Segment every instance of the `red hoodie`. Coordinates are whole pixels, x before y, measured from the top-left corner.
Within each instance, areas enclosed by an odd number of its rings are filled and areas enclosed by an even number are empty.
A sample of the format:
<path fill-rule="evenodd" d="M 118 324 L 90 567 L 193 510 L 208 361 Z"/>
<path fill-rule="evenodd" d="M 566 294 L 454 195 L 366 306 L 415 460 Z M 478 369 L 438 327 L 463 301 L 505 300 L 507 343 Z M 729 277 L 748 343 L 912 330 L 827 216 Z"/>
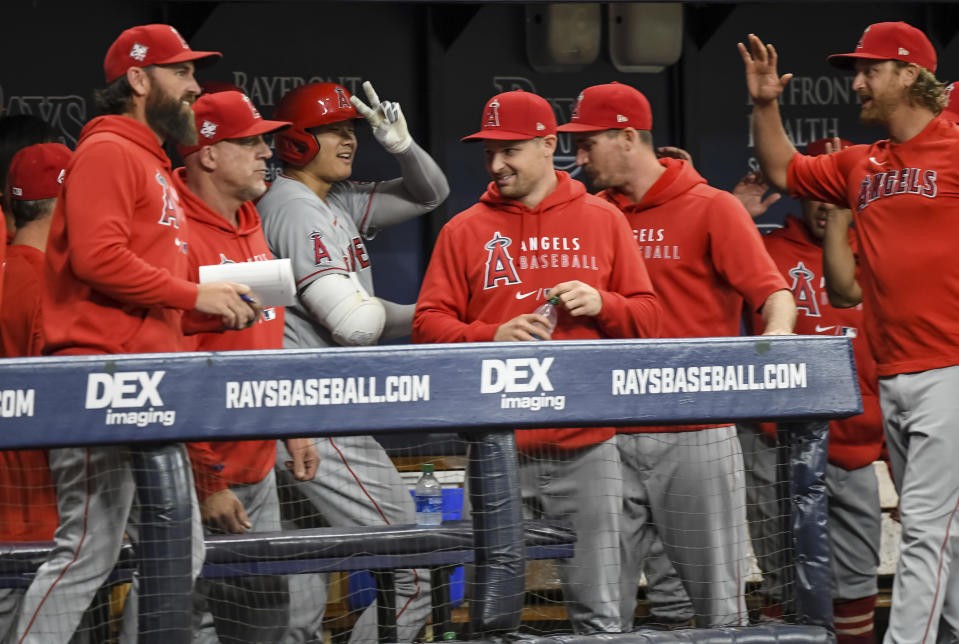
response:
<path fill-rule="evenodd" d="M 126 116 L 112 115 L 95 118 L 83 128 L 78 146 L 66 170 L 64 185 L 53 215 L 46 255 L 46 288 L 43 301 L 45 354 L 126 353 L 179 351 L 182 345 L 181 312 L 195 307 L 198 287 L 187 279 L 187 223 L 170 175 L 170 163 L 155 134 L 145 124 Z"/>
<path fill-rule="evenodd" d="M 46 450 L 12 450 L 0 452 L 0 541 L 31 541 L 52 539 L 59 522 L 55 488 L 50 474 Z M 13 244 L 8 248 L 7 263 L 2 281 L 8 282 L 2 293 L 0 308 L 0 357 L 12 357 L 38 355 L 42 345 L 40 300 L 43 276 L 43 252 L 27 245 Z"/>
<path fill-rule="evenodd" d="M 847 309 L 837 309 L 829 306 L 822 269 L 823 252 L 821 241 L 813 237 L 803 221 L 791 215 L 786 218 L 786 226 L 767 235 L 763 239 L 769 253 L 791 286 L 797 305 L 798 316 L 795 330 L 797 334 L 851 336 L 863 403 L 864 413 L 850 418 L 831 421 L 829 437 L 829 459 L 832 464 L 851 470 L 866 466 L 879 458 L 883 440 L 882 419 L 878 396 L 878 379 L 875 361 L 869 348 L 863 324 L 862 305 Z M 763 319 L 754 313 L 752 321 L 753 327 L 759 333 L 763 328 Z M 763 431 L 775 437 L 775 424 L 763 423 Z M 852 246 L 856 249 L 856 236 L 851 230 L 850 239 Z"/>
<path fill-rule="evenodd" d="M 565 172 L 557 172 L 558 186 L 534 209 L 501 197 L 493 182 L 477 204 L 456 216 L 441 229 L 419 296 L 413 324 L 414 343 L 492 341 L 499 325 L 523 313 L 531 313 L 545 298 L 544 291 L 563 281 L 578 280 L 599 289 L 604 305 L 596 318 L 560 315 L 553 340 L 655 337 L 660 313 L 648 274 L 623 217 L 615 208 L 591 195 Z M 517 445 L 524 450 L 555 446 L 569 450 L 601 442 L 615 435 L 613 428 L 528 429 L 517 433 Z"/>
<path fill-rule="evenodd" d="M 41 356 L 43 345 L 41 297 L 43 293 L 44 265 L 44 252 L 31 246 L 22 244 L 11 244 L 7 250 L 7 259 L 2 280 L 5 284 L 0 301 L 0 357 Z"/>
<path fill-rule="evenodd" d="M 758 311 L 772 292 L 785 289 L 787 285 L 763 246 L 761 238 L 753 222 L 739 201 L 730 194 L 712 187 L 684 160 L 659 159 L 666 170 L 637 204 L 621 194 L 605 190 L 598 195 L 618 206 L 629 221 L 664 311 L 658 337 L 667 338 L 721 337 L 738 336 L 744 297 L 753 311 Z M 621 428 L 621 432 L 685 431 L 728 425 L 728 423 L 707 425 Z"/>
<path fill-rule="evenodd" d="M 6 260 L 7 245 L 12 242 L 12 232 L 5 229 L 7 234 L 5 238 L 4 243 L 0 244 L 0 295 L 2 295 L 2 289 L 4 269 Z M 0 209 L 0 217 L 4 217 L 4 227 L 5 225 L 5 217 Z"/>
<path fill-rule="evenodd" d="M 264 237 L 258 213 L 252 202 L 245 202 L 237 212 L 238 226 L 234 227 L 225 217 L 213 210 L 185 185 L 185 168 L 174 171 L 173 180 L 190 224 L 189 251 L 190 278 L 198 281 L 199 266 L 235 262 L 264 261 L 273 259 Z M 187 443 L 187 448 L 191 459 L 198 496 L 201 500 L 231 485 L 256 483 L 262 480 L 274 466 L 276 440 L 243 441 Z M 197 351 L 282 349 L 284 321 L 282 308 L 265 309 L 260 320 L 248 329 L 223 333 L 202 333 L 192 336 Z M 187 318 L 201 317 L 196 313 L 189 313 Z M 213 322 L 219 325 L 218 317 Z"/>

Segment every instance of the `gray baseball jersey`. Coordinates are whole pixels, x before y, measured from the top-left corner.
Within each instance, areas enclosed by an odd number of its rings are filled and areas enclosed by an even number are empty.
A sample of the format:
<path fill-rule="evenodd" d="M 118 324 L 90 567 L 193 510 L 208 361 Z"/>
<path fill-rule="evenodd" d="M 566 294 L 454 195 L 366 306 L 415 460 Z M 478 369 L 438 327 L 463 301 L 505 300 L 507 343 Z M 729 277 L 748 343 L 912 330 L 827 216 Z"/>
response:
<path fill-rule="evenodd" d="M 373 294 L 371 262 L 365 247 L 363 233 L 370 233 L 369 214 L 376 183 L 362 184 L 350 182 L 334 183 L 325 202 L 301 182 L 280 175 L 258 204 L 268 245 L 275 257 L 290 258 L 298 293 L 302 292 L 318 278 L 330 274 L 355 274 L 368 293 Z M 286 308 L 284 339 L 284 348 L 336 346 L 329 329 L 314 320 L 301 303 Z"/>
<path fill-rule="evenodd" d="M 323 201 L 302 182 L 280 176 L 258 204 L 266 240 L 275 258 L 290 258 L 299 294 L 325 274 L 354 274 L 369 294 L 374 294 L 371 263 L 364 241 L 373 237 L 377 229 L 429 212 L 445 199 L 449 189 L 443 173 L 427 153 L 414 143 L 407 151 L 395 156 L 403 172 L 403 178 L 374 183 L 336 182 Z M 308 501 L 331 526 L 378 525 L 415 522 L 412 497 L 384 449 L 370 436 L 315 439 L 320 456 L 320 469 L 313 481 L 292 481 L 283 463 L 290 458 L 283 443 L 278 443 L 277 468 L 281 485 L 294 486 L 295 494 Z M 312 640 L 321 628 L 325 605 L 326 575 L 296 575 L 291 581 L 291 622 L 281 641 L 288 643 Z M 428 572 L 402 568 L 396 571 L 398 640 L 411 641 L 429 616 L 430 596 Z M 299 303 L 286 308 L 284 346 L 290 348 L 337 346 L 328 328 L 314 320 L 306 308 Z M 375 640 L 375 604 L 366 609 L 353 628 L 350 643 Z M 295 521 L 304 519 L 284 510 L 284 520 Z"/>
<path fill-rule="evenodd" d="M 257 205 L 268 245 L 275 258 L 291 258 L 298 293 L 302 293 L 312 282 L 324 275 L 354 273 L 370 295 L 374 294 L 371 263 L 364 241 L 373 238 L 379 229 L 430 212 L 445 200 L 449 190 L 445 177 L 431 157 L 414 142 L 406 152 L 394 155 L 401 167 L 403 177 L 386 181 L 365 183 L 344 181 L 334 183 L 324 201 L 301 182 L 282 176 L 278 177 Z M 300 303 L 286 308 L 284 348 L 302 348 L 336 346 L 330 331 L 317 322 Z"/>

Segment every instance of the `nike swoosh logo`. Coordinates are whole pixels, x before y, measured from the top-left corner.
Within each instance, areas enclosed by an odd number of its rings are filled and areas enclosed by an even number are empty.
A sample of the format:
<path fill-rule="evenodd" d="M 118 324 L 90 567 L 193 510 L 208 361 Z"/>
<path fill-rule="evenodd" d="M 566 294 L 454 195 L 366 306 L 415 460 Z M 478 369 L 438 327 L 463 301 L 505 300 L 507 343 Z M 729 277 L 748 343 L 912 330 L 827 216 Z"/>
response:
<path fill-rule="evenodd" d="M 522 293 L 518 291 L 515 295 L 516 299 L 521 300 L 533 295 L 537 294 L 539 291 L 539 289 L 526 293 Z"/>
<path fill-rule="evenodd" d="M 872 156 L 870 156 L 869 159 L 871 162 L 879 166 L 887 165 L 886 164 L 886 162 L 882 162 L 878 161 Z"/>
<path fill-rule="evenodd" d="M 829 330 L 835 328 L 835 325 L 822 327 L 818 325 L 816 325 L 815 330 L 817 333 L 821 333 Z"/>

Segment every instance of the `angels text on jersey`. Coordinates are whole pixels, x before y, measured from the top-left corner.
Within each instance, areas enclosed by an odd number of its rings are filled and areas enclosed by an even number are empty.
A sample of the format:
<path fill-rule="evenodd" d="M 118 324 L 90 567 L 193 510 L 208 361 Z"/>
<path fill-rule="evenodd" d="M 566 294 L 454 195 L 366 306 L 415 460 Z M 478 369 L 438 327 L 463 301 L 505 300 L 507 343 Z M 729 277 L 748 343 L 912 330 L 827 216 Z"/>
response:
<path fill-rule="evenodd" d="M 861 212 L 876 200 L 906 194 L 934 198 L 938 195 L 938 171 L 919 168 L 902 168 L 866 175 L 861 182 L 857 203 L 857 212 Z M 874 165 L 880 167 L 887 162 L 876 161 L 874 157 L 870 157 L 869 162 Z"/>
<path fill-rule="evenodd" d="M 362 238 L 358 236 L 353 236 L 345 254 L 341 258 L 346 269 L 351 272 L 356 272 L 370 266 L 370 258 Z M 324 234 L 314 230 L 308 235 L 312 243 L 315 266 L 331 265 L 334 261 Z"/>
<path fill-rule="evenodd" d="M 491 239 L 483 246 L 487 254 L 485 268 L 484 290 L 509 285 L 513 285 L 522 283 L 517 270 L 533 270 L 555 268 L 567 268 L 599 271 L 597 256 L 583 251 L 580 237 L 552 236 L 532 236 L 520 241 L 519 247 L 512 250 L 513 240 L 496 231 Z"/>
<path fill-rule="evenodd" d="M 633 234 L 642 255 L 645 260 L 656 259 L 662 259 L 677 260 L 681 259 L 678 245 L 665 243 L 657 243 L 667 241 L 664 228 L 646 228 L 642 229 L 633 229 Z"/>

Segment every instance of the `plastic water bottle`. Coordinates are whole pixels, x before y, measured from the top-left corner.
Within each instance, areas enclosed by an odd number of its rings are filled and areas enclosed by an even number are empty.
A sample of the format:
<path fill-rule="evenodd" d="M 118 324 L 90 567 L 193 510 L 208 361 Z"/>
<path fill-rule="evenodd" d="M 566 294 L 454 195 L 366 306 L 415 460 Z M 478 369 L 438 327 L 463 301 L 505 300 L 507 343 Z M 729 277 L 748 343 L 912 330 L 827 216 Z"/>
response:
<path fill-rule="evenodd" d="M 442 521 L 442 486 L 435 477 L 433 464 L 422 464 L 422 470 L 423 474 L 416 484 L 415 491 L 416 521 L 417 525 L 439 525 Z"/>
<path fill-rule="evenodd" d="M 544 316 L 549 322 L 548 332 L 552 333 L 557 323 L 558 317 L 558 310 L 556 308 L 560 301 L 558 296 L 553 296 L 535 310 L 534 313 Z M 537 336 L 533 335 L 538 339 L 542 339 Z"/>

